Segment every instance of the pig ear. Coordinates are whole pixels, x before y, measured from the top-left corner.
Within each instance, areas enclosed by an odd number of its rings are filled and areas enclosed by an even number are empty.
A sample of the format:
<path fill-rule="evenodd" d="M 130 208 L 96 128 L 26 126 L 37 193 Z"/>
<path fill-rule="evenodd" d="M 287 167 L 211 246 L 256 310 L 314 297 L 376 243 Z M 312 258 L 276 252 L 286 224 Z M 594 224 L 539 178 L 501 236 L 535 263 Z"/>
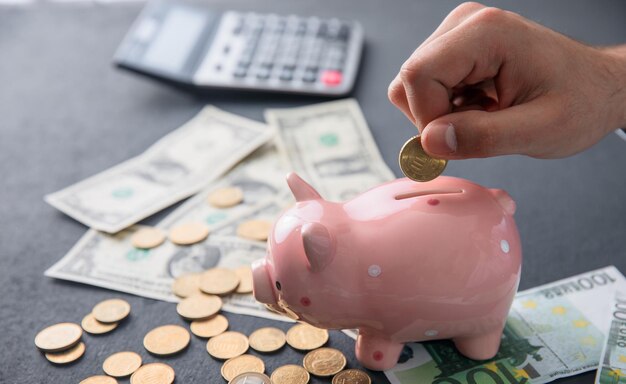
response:
<path fill-rule="evenodd" d="M 512 216 L 516 210 L 516 204 L 515 202 L 506 191 L 499 189 L 490 189 L 490 191 L 495 198 L 503 209 L 504 209 L 506 213 Z"/>
<path fill-rule="evenodd" d="M 317 223 L 307 223 L 302 226 L 302 237 L 305 254 L 308 260 L 310 270 L 314 272 L 318 272 L 324 269 L 332 260 L 335 254 L 335 244 L 333 238 L 328 230 L 324 225 Z"/>
<path fill-rule="evenodd" d="M 297 202 L 303 201 L 321 199 L 321 197 L 317 191 L 300 177 L 295 173 L 293 172 L 287 175 L 287 182 Z"/>

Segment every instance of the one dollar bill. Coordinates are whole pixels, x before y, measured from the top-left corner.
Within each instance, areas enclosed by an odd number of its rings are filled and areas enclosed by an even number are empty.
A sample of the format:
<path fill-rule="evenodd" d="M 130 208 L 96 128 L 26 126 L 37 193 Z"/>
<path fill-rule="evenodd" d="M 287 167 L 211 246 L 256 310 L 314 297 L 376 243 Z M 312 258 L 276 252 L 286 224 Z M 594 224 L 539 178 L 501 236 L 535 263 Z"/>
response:
<path fill-rule="evenodd" d="M 270 109 L 265 112 L 266 122 L 277 129 L 279 147 L 284 151 L 291 163 L 292 169 L 313 185 L 324 198 L 343 201 L 347 200 L 366 190 L 395 178 L 381 156 L 358 104 L 355 99 L 345 99 L 303 107 L 286 109 Z"/>
<path fill-rule="evenodd" d="M 228 170 L 274 136 L 274 131 L 266 125 L 222 111 L 209 105 L 183 126 L 159 140 L 142 154 L 101 173 L 45 197 L 48 203 L 91 228 L 110 233 L 115 233 L 195 193 Z"/>
<path fill-rule="evenodd" d="M 613 384 L 626 383 L 626 290 L 619 290 L 615 295 L 612 304 L 610 315 L 611 322 L 604 346 L 595 382 L 598 384 Z"/>
<path fill-rule="evenodd" d="M 626 279 L 614 266 L 604 268 L 517 293 L 503 335 L 499 352 L 493 359 L 485 361 L 470 360 L 461 355 L 450 341 L 437 341 L 425 343 L 410 343 L 406 345 L 398 365 L 385 373 L 392 384 L 434 383 L 441 384 L 477 384 L 505 383 L 509 384 L 542 383 L 596 369 L 599 362 L 606 329 L 606 319 L 610 314 L 611 299 L 617 290 L 626 290 Z M 614 380 L 605 382 L 618 383 Z"/>

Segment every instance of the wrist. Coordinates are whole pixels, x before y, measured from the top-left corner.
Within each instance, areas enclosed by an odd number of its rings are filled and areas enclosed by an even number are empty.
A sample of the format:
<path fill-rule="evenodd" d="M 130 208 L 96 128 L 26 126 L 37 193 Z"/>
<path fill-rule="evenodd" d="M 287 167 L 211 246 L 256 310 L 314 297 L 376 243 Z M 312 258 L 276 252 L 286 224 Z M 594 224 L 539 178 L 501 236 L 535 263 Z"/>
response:
<path fill-rule="evenodd" d="M 626 44 L 621 46 L 609 47 L 603 48 L 601 51 L 606 59 L 606 67 L 607 80 L 609 81 L 608 88 L 610 90 L 607 102 L 610 126 L 608 128 L 612 130 L 618 128 L 626 128 Z"/>

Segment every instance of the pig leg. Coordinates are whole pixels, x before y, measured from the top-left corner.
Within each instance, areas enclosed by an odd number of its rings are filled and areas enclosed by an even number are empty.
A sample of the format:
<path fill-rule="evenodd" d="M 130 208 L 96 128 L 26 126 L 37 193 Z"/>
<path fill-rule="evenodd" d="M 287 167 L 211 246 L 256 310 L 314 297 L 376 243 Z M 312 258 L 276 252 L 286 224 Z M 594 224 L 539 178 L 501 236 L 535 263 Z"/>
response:
<path fill-rule="evenodd" d="M 379 371 L 389 369 L 395 366 L 403 348 L 404 344 L 395 342 L 379 337 L 371 335 L 367 335 L 360 333 L 357 338 L 355 350 L 357 358 L 362 365 L 369 369 Z"/>
<path fill-rule="evenodd" d="M 453 339 L 455 345 L 459 352 L 469 358 L 476 360 L 484 360 L 493 358 L 498 351 L 500 344 L 502 334 L 502 330 L 498 329 L 481 335 L 469 337 L 458 337 Z"/>

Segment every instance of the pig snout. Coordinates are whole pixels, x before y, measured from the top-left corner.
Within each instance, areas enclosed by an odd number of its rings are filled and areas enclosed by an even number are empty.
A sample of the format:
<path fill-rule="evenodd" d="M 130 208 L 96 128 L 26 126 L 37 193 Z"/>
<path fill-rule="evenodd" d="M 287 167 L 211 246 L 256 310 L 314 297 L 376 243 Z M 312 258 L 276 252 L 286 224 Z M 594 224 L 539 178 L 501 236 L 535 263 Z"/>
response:
<path fill-rule="evenodd" d="M 261 260 L 258 260 L 252 263 L 253 281 L 253 294 L 257 301 L 265 304 L 274 305 L 278 304 L 275 296 L 271 280 L 267 268 L 267 264 L 265 259 Z"/>

